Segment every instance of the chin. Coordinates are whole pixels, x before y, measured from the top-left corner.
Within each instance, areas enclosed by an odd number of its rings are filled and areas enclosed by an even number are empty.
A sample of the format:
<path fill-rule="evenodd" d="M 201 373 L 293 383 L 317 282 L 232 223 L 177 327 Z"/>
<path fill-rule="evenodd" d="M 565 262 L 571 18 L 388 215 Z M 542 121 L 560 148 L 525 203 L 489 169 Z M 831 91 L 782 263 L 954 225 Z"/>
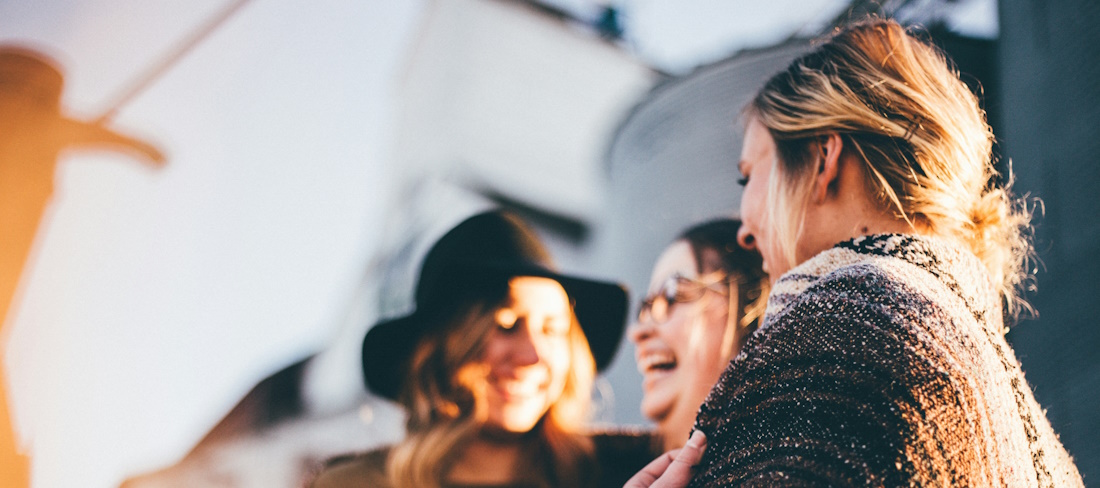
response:
<path fill-rule="evenodd" d="M 531 431 L 543 417 L 545 410 L 530 410 L 518 412 L 502 412 L 498 415 L 492 415 L 486 424 L 496 430 L 513 433 L 523 433 Z"/>
<path fill-rule="evenodd" d="M 641 402 L 640 411 L 645 418 L 653 422 L 659 422 L 671 412 L 672 408 L 671 402 L 663 401 L 648 396 L 644 396 Z"/>
<path fill-rule="evenodd" d="M 534 429 L 538 422 L 520 421 L 510 421 L 501 423 L 495 422 L 490 422 L 489 428 L 492 430 L 504 433 L 515 434 L 524 434 Z"/>

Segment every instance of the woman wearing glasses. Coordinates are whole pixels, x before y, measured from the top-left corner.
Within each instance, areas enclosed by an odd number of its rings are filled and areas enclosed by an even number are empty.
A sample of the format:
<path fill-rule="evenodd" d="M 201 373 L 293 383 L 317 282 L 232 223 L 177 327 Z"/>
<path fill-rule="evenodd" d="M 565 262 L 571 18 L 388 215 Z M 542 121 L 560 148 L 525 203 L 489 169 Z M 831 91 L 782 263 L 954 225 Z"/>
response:
<path fill-rule="evenodd" d="M 688 439 L 698 408 L 725 368 L 757 326 L 768 291 L 768 280 L 761 268 L 761 258 L 756 253 L 744 250 L 737 243 L 739 220 L 719 219 L 698 225 L 687 230 L 662 253 L 654 267 L 648 294 L 642 302 L 636 321 L 629 329 L 629 338 L 636 346 L 635 356 L 638 368 L 644 377 L 641 412 L 657 424 L 656 431 L 665 451 L 678 448 Z"/>

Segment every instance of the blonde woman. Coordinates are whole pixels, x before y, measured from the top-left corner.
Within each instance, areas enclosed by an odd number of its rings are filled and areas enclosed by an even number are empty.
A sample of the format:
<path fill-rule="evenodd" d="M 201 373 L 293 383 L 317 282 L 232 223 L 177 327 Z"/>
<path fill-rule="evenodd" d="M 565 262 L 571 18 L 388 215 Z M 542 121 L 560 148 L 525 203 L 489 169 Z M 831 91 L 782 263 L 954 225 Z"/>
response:
<path fill-rule="evenodd" d="M 656 424 L 656 433 L 665 451 L 678 448 L 687 441 L 699 407 L 728 364 L 756 328 L 768 293 L 768 277 L 762 272 L 760 255 L 739 247 L 737 240 L 740 220 L 721 218 L 696 225 L 686 230 L 663 251 L 654 266 L 647 296 L 642 302 L 635 323 L 628 329 L 628 337 L 636 346 L 635 355 L 637 366 L 643 377 L 642 413 Z"/>
<path fill-rule="evenodd" d="M 378 324 L 368 332 L 363 345 L 363 371 L 370 391 L 397 401 L 408 410 L 407 438 L 399 444 L 371 452 L 330 461 L 311 485 L 317 488 L 355 486 L 388 487 L 618 487 L 653 456 L 650 437 L 638 434 L 588 433 L 584 428 L 594 374 L 610 362 L 623 332 L 627 296 L 622 286 L 560 275 L 551 268 L 549 256 L 532 232 L 514 214 L 490 212 L 468 218 L 440 239 L 425 258 L 416 290 L 416 311 L 408 316 Z"/>
<path fill-rule="evenodd" d="M 940 51 L 892 21 L 871 20 L 842 30 L 771 78 L 748 106 L 740 169 L 743 179 L 741 243 L 762 253 L 765 269 L 775 279 L 762 328 L 750 338 L 699 411 L 696 427 L 708 441 L 691 486 L 1082 486 L 1080 475 L 1033 395 L 1012 350 L 1003 337 L 1005 315 L 1020 309 L 1016 286 L 1026 278 L 1022 264 L 1029 253 L 1029 214 L 998 182 L 991 156 L 992 134 L 979 105 Z M 694 458 L 672 465 L 653 486 L 680 486 Z"/>

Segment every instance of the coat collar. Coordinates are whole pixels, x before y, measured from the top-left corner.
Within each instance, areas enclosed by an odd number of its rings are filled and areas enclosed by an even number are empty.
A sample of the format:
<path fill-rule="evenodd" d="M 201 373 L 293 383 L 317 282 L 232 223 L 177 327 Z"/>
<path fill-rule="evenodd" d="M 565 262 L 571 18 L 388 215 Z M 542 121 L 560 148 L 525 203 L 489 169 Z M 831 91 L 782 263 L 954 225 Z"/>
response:
<path fill-rule="evenodd" d="M 942 238 L 905 234 L 877 234 L 844 241 L 793 268 L 778 279 L 769 298 L 765 321 L 765 327 L 771 318 L 779 314 L 797 297 L 811 287 L 837 271 L 859 265 L 882 267 L 888 263 L 912 265 L 929 274 L 963 300 L 970 312 L 979 320 L 987 318 L 989 313 L 1000 310 L 999 295 L 993 290 L 987 270 L 978 258 L 962 246 Z"/>

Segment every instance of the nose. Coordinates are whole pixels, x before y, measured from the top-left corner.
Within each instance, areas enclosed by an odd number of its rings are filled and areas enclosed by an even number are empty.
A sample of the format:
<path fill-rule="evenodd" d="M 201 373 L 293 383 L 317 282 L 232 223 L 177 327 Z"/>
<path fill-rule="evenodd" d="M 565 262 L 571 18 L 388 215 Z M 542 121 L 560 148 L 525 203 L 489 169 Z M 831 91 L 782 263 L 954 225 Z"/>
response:
<path fill-rule="evenodd" d="M 540 357 L 539 346 L 536 339 L 525 327 L 524 333 L 520 333 L 513 336 L 512 347 L 512 357 L 514 365 L 519 366 L 527 366 L 539 363 Z"/>
<path fill-rule="evenodd" d="M 750 232 L 743 223 L 738 231 L 737 239 L 740 246 L 745 249 L 750 251 L 756 249 L 756 244 L 755 239 L 751 232 Z"/>
<path fill-rule="evenodd" d="M 630 341 L 637 344 L 650 337 L 654 334 L 654 324 L 652 320 L 641 320 L 635 319 L 629 326 L 627 330 L 627 334 Z"/>

